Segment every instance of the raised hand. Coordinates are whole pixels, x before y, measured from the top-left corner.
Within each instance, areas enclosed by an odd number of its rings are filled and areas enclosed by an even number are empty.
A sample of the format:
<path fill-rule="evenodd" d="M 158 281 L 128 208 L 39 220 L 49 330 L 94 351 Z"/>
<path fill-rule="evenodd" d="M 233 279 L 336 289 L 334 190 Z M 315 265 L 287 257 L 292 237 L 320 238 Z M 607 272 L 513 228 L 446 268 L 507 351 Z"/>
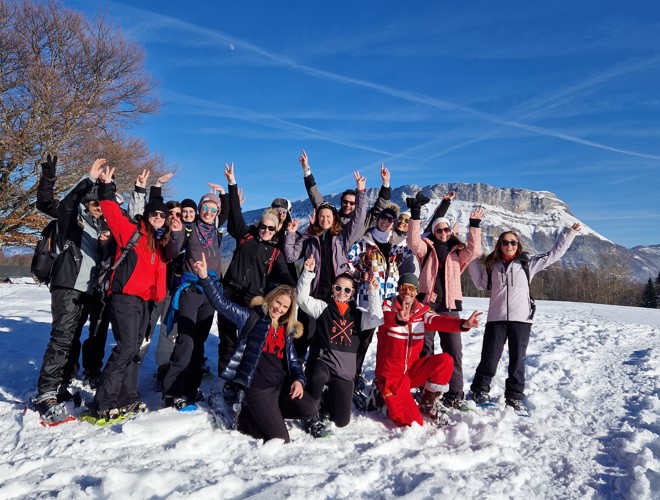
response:
<path fill-rule="evenodd" d="M 470 214 L 470 219 L 481 220 L 482 220 L 485 214 L 485 210 L 481 207 L 476 207 Z"/>
<path fill-rule="evenodd" d="M 362 191 L 366 189 L 366 179 L 365 177 L 360 175 L 359 171 L 354 171 L 354 175 L 356 182 L 356 187 L 358 191 Z"/>
<path fill-rule="evenodd" d="M 221 195 L 225 193 L 224 189 L 221 185 L 214 183 L 208 182 L 207 184 L 211 187 L 211 191 L 215 194 Z"/>
<path fill-rule="evenodd" d="M 100 158 L 94 161 L 90 169 L 89 174 L 90 178 L 94 180 L 98 179 L 103 169 L 106 164 L 106 159 Z M 112 172 L 115 173 L 113 168 Z"/>
<path fill-rule="evenodd" d="M 309 169 L 309 164 L 307 155 L 304 149 L 302 149 L 302 153 L 300 157 L 299 156 L 299 161 L 303 170 L 304 171 Z"/>
<path fill-rule="evenodd" d="M 229 164 L 225 163 L 225 169 L 224 174 L 228 182 L 228 184 L 236 184 L 234 173 L 234 166 L 233 162 Z"/>
<path fill-rule="evenodd" d="M 305 258 L 304 264 L 303 266 L 305 270 L 309 272 L 313 272 L 315 268 L 315 259 L 313 255 L 310 255 L 306 260 Z"/>
<path fill-rule="evenodd" d="M 196 274 L 202 279 L 208 278 L 208 272 L 206 259 L 204 254 L 202 251 L 202 257 L 200 261 L 194 262 L 193 267 Z"/>
<path fill-rule="evenodd" d="M 310 224 L 310 228 L 315 223 L 316 217 L 316 210 L 314 210 L 311 215 L 308 215 L 309 222 Z"/>
<path fill-rule="evenodd" d="M 373 278 L 369 283 L 369 289 L 372 290 L 377 290 L 380 288 L 380 284 L 378 280 L 375 278 Z"/>
<path fill-rule="evenodd" d="M 241 207 L 244 203 L 246 199 L 246 197 L 243 193 L 243 192 L 242 188 L 238 187 L 237 189 L 237 193 L 239 198 L 239 204 Z"/>
<path fill-rule="evenodd" d="M 571 226 L 571 227 L 573 231 L 579 232 L 581 229 L 581 225 L 578 221 Z"/>
<path fill-rule="evenodd" d="M 167 173 L 163 175 L 158 178 L 155 184 L 156 187 L 162 187 L 162 185 L 167 183 L 173 176 L 174 175 L 171 171 L 171 173 Z"/>
<path fill-rule="evenodd" d="M 143 188 L 146 188 L 147 182 L 150 175 L 150 171 L 146 169 L 144 169 L 141 174 L 138 174 L 135 182 L 136 186 Z"/>
<path fill-rule="evenodd" d="M 298 218 L 295 218 L 290 221 L 287 225 L 287 232 L 295 233 L 296 232 L 298 228 L 299 222 Z"/>
<path fill-rule="evenodd" d="M 385 186 L 389 186 L 390 180 L 390 174 L 389 170 L 385 167 L 383 163 L 381 163 L 381 172 L 380 172 L 382 183 Z"/>
<path fill-rule="evenodd" d="M 397 318 L 402 322 L 408 323 L 407 322 L 409 321 L 411 312 L 412 303 L 408 303 L 404 302 L 403 301 L 401 309 L 399 310 L 397 314 Z"/>
<path fill-rule="evenodd" d="M 107 184 L 111 183 L 116 169 L 115 167 L 110 167 L 107 165 L 101 166 L 98 175 L 98 180 L 102 183 Z M 106 160 L 101 160 L 104 162 Z"/>
<path fill-rule="evenodd" d="M 443 196 L 443 199 L 447 201 L 450 201 L 454 199 L 456 195 L 455 191 L 450 191 L 449 193 Z"/>
<path fill-rule="evenodd" d="M 55 174 L 58 157 L 55 155 L 51 157 L 51 155 L 47 154 L 46 160 L 41 163 L 42 171 L 47 172 L 51 175 Z"/>

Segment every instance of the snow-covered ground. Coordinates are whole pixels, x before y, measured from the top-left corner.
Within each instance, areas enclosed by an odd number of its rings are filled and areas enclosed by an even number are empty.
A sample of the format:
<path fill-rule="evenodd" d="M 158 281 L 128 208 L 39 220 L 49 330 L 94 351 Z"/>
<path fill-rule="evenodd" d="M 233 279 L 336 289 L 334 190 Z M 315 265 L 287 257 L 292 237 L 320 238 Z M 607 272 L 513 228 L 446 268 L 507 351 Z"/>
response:
<path fill-rule="evenodd" d="M 458 415 L 458 424 L 442 430 L 428 425 L 395 430 L 382 415 L 354 413 L 350 426 L 335 430 L 334 438 L 315 440 L 292 423 L 290 444 L 257 441 L 239 433 L 217 429 L 203 410 L 185 414 L 160 407 L 159 395 L 150 388 L 155 365 L 152 348 L 142 369 L 141 392 L 151 411 L 123 424 L 101 429 L 79 420 L 51 428 L 40 427 L 36 413 L 22 413 L 11 401 L 27 399 L 34 390 L 43 352 L 48 341 L 50 314 L 48 289 L 32 285 L 0 285 L 0 498 L 287 498 L 659 498 L 660 490 L 660 310 L 540 301 L 527 358 L 528 401 L 531 417 L 520 417 L 501 406 L 507 356 L 505 354 L 492 392 L 500 407 Z M 464 335 L 465 373 L 469 384 L 478 361 L 483 327 Z M 466 311 L 488 307 L 486 299 L 466 299 Z M 215 363 L 217 337 L 212 335 L 206 348 L 213 367 Z M 372 375 L 375 358 L 375 343 L 367 357 L 368 376 Z M 207 390 L 218 381 L 209 380 Z"/>

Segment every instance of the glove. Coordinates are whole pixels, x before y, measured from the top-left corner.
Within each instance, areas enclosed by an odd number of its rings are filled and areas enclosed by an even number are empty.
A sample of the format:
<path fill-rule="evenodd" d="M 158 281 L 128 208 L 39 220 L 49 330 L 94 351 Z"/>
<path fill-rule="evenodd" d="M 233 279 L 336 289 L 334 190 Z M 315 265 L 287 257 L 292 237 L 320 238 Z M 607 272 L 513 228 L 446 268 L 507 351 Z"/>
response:
<path fill-rule="evenodd" d="M 469 227 L 473 227 L 478 228 L 480 227 L 481 219 L 476 219 L 470 218 L 469 221 Z"/>
<path fill-rule="evenodd" d="M 49 177 L 55 177 L 56 173 L 56 166 L 58 158 L 55 154 L 52 158 L 50 154 L 47 154 L 46 160 L 41 165 L 43 174 Z"/>
<path fill-rule="evenodd" d="M 414 198 L 406 198 L 406 206 L 410 209 L 411 215 L 411 219 L 420 220 L 421 216 L 421 208 L 430 201 L 430 198 L 424 195 L 422 191 L 418 191 Z"/>

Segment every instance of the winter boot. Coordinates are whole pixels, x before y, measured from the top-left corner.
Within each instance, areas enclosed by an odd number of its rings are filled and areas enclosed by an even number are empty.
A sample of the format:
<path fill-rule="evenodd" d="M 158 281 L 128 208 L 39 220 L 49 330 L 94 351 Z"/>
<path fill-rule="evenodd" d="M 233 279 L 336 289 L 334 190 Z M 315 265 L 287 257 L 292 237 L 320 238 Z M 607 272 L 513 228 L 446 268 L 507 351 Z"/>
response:
<path fill-rule="evenodd" d="M 147 404 L 141 401 L 136 401 L 128 405 L 118 408 L 119 413 L 122 415 L 131 415 L 139 413 L 147 412 Z"/>
<path fill-rule="evenodd" d="M 529 416 L 529 412 L 527 408 L 520 399 L 515 399 L 507 397 L 505 400 L 506 407 L 512 407 L 516 414 L 523 416 Z"/>
<path fill-rule="evenodd" d="M 323 438 L 332 436 L 332 431 L 328 429 L 326 423 L 321 418 L 317 416 L 308 420 L 304 422 L 304 430 L 309 434 L 315 438 Z"/>
<path fill-rule="evenodd" d="M 470 394 L 472 394 L 472 398 L 478 406 L 479 405 L 484 405 L 489 404 L 491 400 L 490 396 L 488 392 L 480 391 L 474 391 Z"/>
<path fill-rule="evenodd" d="M 448 392 L 443 395 L 442 399 L 442 403 L 445 407 L 450 408 L 456 409 L 462 411 L 467 408 L 464 399 L 464 394 L 461 390 L 457 392 L 453 393 Z"/>
<path fill-rule="evenodd" d="M 226 381 L 223 386 L 222 391 L 223 397 L 226 403 L 229 407 L 233 407 L 233 405 L 239 402 L 239 392 L 240 390 L 238 386 L 232 382 Z"/>

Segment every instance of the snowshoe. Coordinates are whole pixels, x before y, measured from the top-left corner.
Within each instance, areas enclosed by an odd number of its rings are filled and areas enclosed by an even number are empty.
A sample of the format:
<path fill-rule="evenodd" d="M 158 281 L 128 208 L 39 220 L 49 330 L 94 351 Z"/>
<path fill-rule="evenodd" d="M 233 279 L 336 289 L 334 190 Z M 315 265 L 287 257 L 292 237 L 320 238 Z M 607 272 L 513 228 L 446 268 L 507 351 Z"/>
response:
<path fill-rule="evenodd" d="M 382 409 L 384 405 L 384 401 L 377 387 L 375 380 L 370 383 L 363 377 L 359 377 L 355 386 L 353 398 L 353 402 L 356 408 L 360 411 L 369 412 L 378 411 Z"/>
<path fill-rule="evenodd" d="M 238 425 L 238 419 L 242 407 L 243 393 L 241 390 L 238 396 L 238 402 L 230 406 L 226 402 L 223 393 L 211 391 L 206 399 L 209 412 L 218 426 L 225 429 L 236 429 Z"/>
<path fill-rule="evenodd" d="M 506 398 L 505 401 L 506 407 L 512 408 L 516 415 L 523 416 L 527 417 L 530 416 L 529 411 L 525 405 L 523 404 L 522 400 L 510 398 Z"/>
<path fill-rule="evenodd" d="M 328 427 L 326 422 L 319 417 L 315 417 L 304 422 L 303 424 L 304 430 L 314 438 L 328 438 L 334 436 L 334 433 Z"/>

